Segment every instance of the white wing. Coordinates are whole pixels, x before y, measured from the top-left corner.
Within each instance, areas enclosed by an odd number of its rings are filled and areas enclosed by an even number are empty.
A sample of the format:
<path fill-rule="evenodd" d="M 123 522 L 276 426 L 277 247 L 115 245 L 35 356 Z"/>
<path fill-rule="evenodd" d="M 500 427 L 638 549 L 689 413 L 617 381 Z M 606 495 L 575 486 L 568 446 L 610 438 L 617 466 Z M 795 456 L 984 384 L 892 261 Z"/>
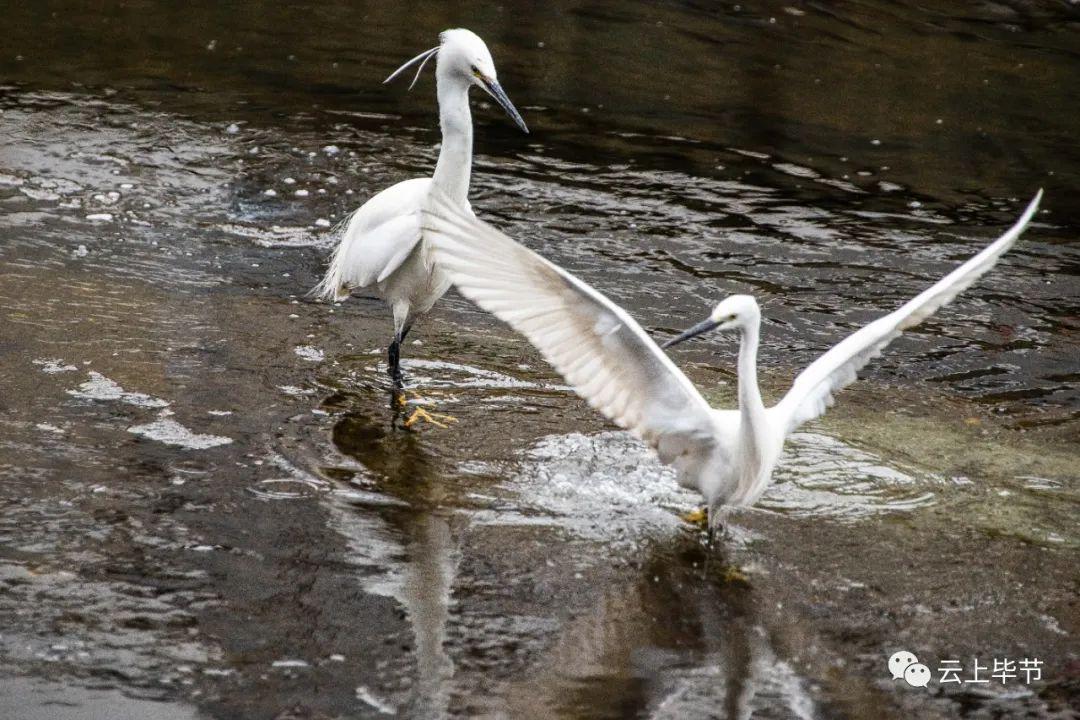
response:
<path fill-rule="evenodd" d="M 992 267 L 1017 240 L 1037 210 L 1042 194 L 1041 188 L 1018 221 L 1001 237 L 930 288 L 895 311 L 860 329 L 829 350 L 804 370 L 795 380 L 791 389 L 774 409 L 782 425 L 790 432 L 803 423 L 821 415 L 833 402 L 832 393 L 853 382 L 857 376 L 857 371 L 882 352 L 884 348 L 904 330 L 917 325 L 953 299 Z"/>
<path fill-rule="evenodd" d="M 400 267 L 421 239 L 421 210 L 430 186 L 430 178 L 419 178 L 399 183 L 375 195 L 350 217 L 324 277 L 312 294 L 328 299 L 341 300 L 348 296 L 351 289 L 363 288 L 384 280 Z"/>
<path fill-rule="evenodd" d="M 478 219 L 464 215 L 440 198 L 424 214 L 424 234 L 434 251 L 436 263 L 447 272 L 462 294 L 524 334 L 589 404 L 619 426 L 633 432 L 657 450 L 662 461 L 684 469 L 701 462 L 714 449 L 716 441 L 711 408 L 686 377 L 625 311 L 588 285 Z"/>

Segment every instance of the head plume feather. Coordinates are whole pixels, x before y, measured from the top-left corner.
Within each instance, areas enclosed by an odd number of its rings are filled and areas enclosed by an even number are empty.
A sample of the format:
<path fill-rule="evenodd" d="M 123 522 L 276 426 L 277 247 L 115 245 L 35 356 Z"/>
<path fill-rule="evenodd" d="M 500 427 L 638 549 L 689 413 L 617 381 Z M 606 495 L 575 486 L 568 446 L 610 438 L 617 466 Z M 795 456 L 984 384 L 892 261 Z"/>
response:
<path fill-rule="evenodd" d="M 419 63 L 416 73 L 408 89 L 411 90 L 415 85 L 419 78 L 422 71 L 429 59 L 437 54 L 440 46 L 436 46 L 423 52 L 409 60 L 402 65 L 384 80 L 384 84 L 389 83 L 408 68 L 414 64 Z"/>

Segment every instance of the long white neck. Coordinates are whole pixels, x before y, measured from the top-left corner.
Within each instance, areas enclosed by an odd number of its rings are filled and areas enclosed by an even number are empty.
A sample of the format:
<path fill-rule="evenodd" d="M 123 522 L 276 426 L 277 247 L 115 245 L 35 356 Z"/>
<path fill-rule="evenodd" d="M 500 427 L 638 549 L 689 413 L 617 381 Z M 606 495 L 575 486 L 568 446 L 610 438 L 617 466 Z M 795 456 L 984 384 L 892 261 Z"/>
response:
<path fill-rule="evenodd" d="M 437 69 L 437 90 L 442 136 L 442 144 L 433 177 L 433 184 L 456 203 L 463 204 L 467 201 L 471 172 L 473 129 L 468 97 L 469 83 L 464 79 L 450 75 L 445 75 Z"/>
<path fill-rule="evenodd" d="M 750 321 L 742 330 L 738 364 L 738 398 L 742 432 L 754 438 L 764 429 L 765 417 L 765 409 L 758 384 L 757 369 L 757 355 L 759 340 L 760 320 Z"/>

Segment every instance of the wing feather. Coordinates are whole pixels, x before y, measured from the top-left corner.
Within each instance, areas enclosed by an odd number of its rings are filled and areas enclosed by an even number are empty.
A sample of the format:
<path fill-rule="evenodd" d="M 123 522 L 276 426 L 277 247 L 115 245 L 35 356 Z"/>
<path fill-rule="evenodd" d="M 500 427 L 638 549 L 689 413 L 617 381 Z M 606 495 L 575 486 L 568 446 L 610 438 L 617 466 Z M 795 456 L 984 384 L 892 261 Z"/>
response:
<path fill-rule="evenodd" d="M 415 249 L 421 239 L 421 206 L 430 185 L 430 178 L 420 178 L 401 182 L 379 193 L 352 214 L 335 249 L 326 273 L 311 294 L 333 300 L 344 300 L 351 290 L 367 287 L 384 281 L 398 269 Z"/>
<path fill-rule="evenodd" d="M 590 405 L 620 427 L 626 428 L 658 450 L 663 461 L 681 468 L 701 460 L 716 447 L 713 411 L 694 386 L 626 312 L 590 286 L 476 218 L 463 215 L 444 199 L 434 198 L 424 214 L 423 229 L 439 266 L 448 274 L 463 294 L 522 333 Z"/>
<path fill-rule="evenodd" d="M 872 359 L 880 355 L 886 346 L 906 329 L 913 327 L 932 315 L 987 272 L 1018 239 L 1037 210 L 1042 197 L 1040 189 L 1017 222 L 996 241 L 964 263 L 940 281 L 895 311 L 860 329 L 822 355 L 796 378 L 791 389 L 774 409 L 789 433 L 805 422 L 820 416 L 833 402 L 832 393 L 855 381 L 858 371 Z"/>

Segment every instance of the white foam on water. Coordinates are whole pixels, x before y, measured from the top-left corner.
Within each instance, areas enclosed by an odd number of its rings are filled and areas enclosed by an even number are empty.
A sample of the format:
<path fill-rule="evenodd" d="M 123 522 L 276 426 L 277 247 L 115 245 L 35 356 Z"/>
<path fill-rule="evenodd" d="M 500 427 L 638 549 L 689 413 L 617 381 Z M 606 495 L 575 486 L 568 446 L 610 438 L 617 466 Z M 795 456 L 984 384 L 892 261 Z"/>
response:
<path fill-rule="evenodd" d="M 674 469 L 662 464 L 652 450 L 626 432 L 607 432 L 594 435 L 571 434 L 546 436 L 522 454 L 521 469 L 501 488 L 513 491 L 510 508 L 478 510 L 472 517 L 477 524 L 557 526 L 585 539 L 626 539 L 657 531 L 672 531 L 681 525 L 678 515 L 705 502 L 696 492 L 679 487 Z M 941 479 L 885 463 L 881 458 L 829 436 L 806 432 L 792 435 L 771 486 L 760 503 L 762 509 L 798 516 L 822 516 L 848 520 L 895 512 L 907 512 L 933 504 L 937 496 L 931 490 Z"/>
<path fill-rule="evenodd" d="M 64 364 L 64 359 L 54 358 L 40 358 L 32 360 L 32 363 L 41 367 L 42 371 L 48 374 L 53 374 L 76 371 L 78 370 L 77 366 L 69 364 Z"/>
<path fill-rule="evenodd" d="M 314 391 L 312 390 L 289 385 L 287 385 L 278 387 L 284 394 L 296 397 L 300 397 L 313 395 Z"/>
<path fill-rule="evenodd" d="M 194 450 L 202 450 L 229 444 L 234 441 L 229 437 L 196 433 L 171 418 L 163 417 L 151 423 L 128 427 L 128 432 L 166 444 Z"/>
<path fill-rule="evenodd" d="M 162 399 L 140 393 L 126 391 L 119 384 L 98 372 L 91 371 L 88 373 L 90 379 L 83 383 L 76 389 L 67 391 L 69 395 L 79 398 L 100 401 L 117 401 L 138 407 L 155 408 L 166 408 L 170 403 Z"/>
<path fill-rule="evenodd" d="M 521 509 L 513 512 L 482 510 L 472 516 L 477 523 L 497 525 L 543 525 L 560 527 L 579 537 L 590 539 L 630 538 L 659 530 L 673 531 L 681 522 L 677 515 L 700 504 L 700 497 L 678 486 L 674 470 L 663 465 L 649 448 L 625 432 L 605 432 L 594 435 L 575 433 L 543 437 L 523 453 L 521 470 L 502 487 L 512 490 Z"/>
<path fill-rule="evenodd" d="M 313 346 L 307 345 L 294 347 L 295 354 L 302 359 L 311 362 L 319 362 L 323 361 L 325 357 L 325 353 L 321 350 Z"/>

